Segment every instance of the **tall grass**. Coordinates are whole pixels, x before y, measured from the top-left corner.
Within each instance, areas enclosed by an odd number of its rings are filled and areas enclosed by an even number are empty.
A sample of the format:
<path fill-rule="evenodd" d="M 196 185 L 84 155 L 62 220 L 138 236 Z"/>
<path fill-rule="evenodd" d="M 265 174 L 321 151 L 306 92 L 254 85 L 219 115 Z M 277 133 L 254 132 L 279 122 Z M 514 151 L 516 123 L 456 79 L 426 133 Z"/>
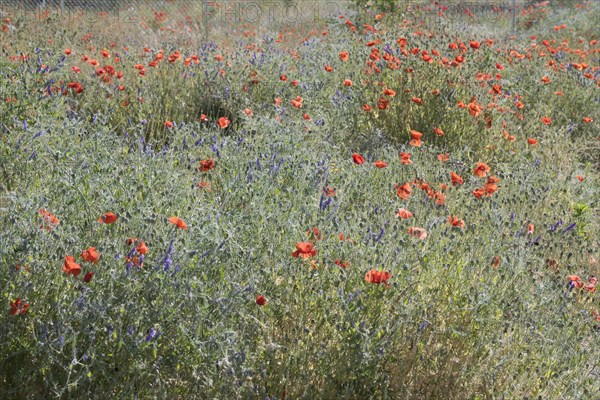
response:
<path fill-rule="evenodd" d="M 186 29 L 167 33 L 159 28 L 177 26 L 178 16 L 168 14 L 165 21 L 143 20 L 149 28 L 118 25 L 88 26 L 76 20 L 61 31 L 59 19 L 8 29 L 0 65 L 0 94 L 6 111 L 0 115 L 0 277 L 5 304 L 0 333 L 0 397 L 13 398 L 398 398 L 594 398 L 598 396 L 598 296 L 588 285 L 600 273 L 598 208 L 600 197 L 597 166 L 598 82 L 593 55 L 598 47 L 590 27 L 598 11 L 589 7 L 561 9 L 514 38 L 419 25 L 416 20 L 397 25 L 393 14 L 374 19 L 367 13 L 358 15 L 378 30 L 363 35 L 362 25 L 333 19 L 315 33 L 309 24 L 290 34 L 259 30 L 255 34 L 234 32 L 202 42 Z M 386 55 L 386 48 L 401 60 L 401 69 L 368 70 L 372 47 Z M 407 38 L 406 49 L 439 50 L 433 63 L 424 62 L 421 53 L 402 57 L 397 39 Z M 491 175 L 498 177 L 498 190 L 489 197 L 473 196 Z M 292 257 L 298 242 L 312 242 L 318 253 L 306 259 Z M 62 271 L 66 256 L 73 256 L 83 271 L 76 277 Z M 390 272 L 391 278 L 379 284 L 367 281 L 372 269 Z M 483 108 L 477 117 L 456 104 L 473 99 Z M 93 245 L 101 255 L 97 263 L 85 261 L 82 252 Z M 396 185 L 412 185 L 412 194 L 405 201 L 398 196 Z M 485 179 L 472 173 L 478 161 L 491 168 Z M 423 227 L 429 235 L 423 241 L 409 234 L 410 227 Z M 422 146 L 411 146 L 410 130 L 423 132 Z M 460 66 L 445 65 L 440 58 L 454 59 L 459 53 L 466 57 Z M 119 216 L 112 225 L 97 221 L 109 211 Z M 179 229 L 167 219 L 180 216 L 190 229 Z M 395 216 L 401 206 L 414 214 L 407 221 Z M 135 247 L 142 241 L 149 247 L 142 261 Z M 468 49 L 461 54 L 447 45 L 462 41 Z M 464 220 L 464 227 L 454 227 L 447 221 L 452 215 Z M 61 223 L 41 218 L 40 209 L 51 212 Z M 387 110 L 376 107 L 381 95 L 390 98 Z M 398 153 L 410 153 L 411 164 L 401 164 Z M 223 116 L 233 122 L 225 130 L 216 123 Z M 463 184 L 451 184 L 451 171 L 463 177 Z M 552 28 L 572 19 L 578 23 L 567 29 Z M 361 153 L 365 164 L 353 163 L 352 153 Z M 165 59 L 154 67 L 147 65 L 161 53 Z M 182 56 L 171 63 L 166 59 L 177 50 Z M 397 91 L 394 97 L 382 93 L 384 87 Z M 375 168 L 376 160 L 388 162 L 387 168 Z M 80 82 L 81 94 L 67 83 Z M 342 50 L 350 53 L 348 61 L 340 60 Z M 183 62 L 198 55 L 199 64 Z M 98 59 L 96 67 L 81 58 Z M 291 105 L 298 95 L 303 107 Z"/>

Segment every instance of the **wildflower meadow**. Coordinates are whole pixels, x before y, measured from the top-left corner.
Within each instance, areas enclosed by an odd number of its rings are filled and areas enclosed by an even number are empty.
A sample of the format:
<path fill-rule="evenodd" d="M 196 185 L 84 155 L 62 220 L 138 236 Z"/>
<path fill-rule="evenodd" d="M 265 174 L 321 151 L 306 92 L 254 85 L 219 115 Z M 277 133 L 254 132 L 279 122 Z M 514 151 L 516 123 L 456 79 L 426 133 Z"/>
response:
<path fill-rule="evenodd" d="M 600 9 L 598 1 L 491 2 L 361 0 L 330 2 L 172 1 L 164 2 L 111 3 L 112 7 L 45 1 L 43 7 L 3 2 L 0 11 L 0 398 L 5 399 L 549 399 L 600 399 L 600 222 Z"/>

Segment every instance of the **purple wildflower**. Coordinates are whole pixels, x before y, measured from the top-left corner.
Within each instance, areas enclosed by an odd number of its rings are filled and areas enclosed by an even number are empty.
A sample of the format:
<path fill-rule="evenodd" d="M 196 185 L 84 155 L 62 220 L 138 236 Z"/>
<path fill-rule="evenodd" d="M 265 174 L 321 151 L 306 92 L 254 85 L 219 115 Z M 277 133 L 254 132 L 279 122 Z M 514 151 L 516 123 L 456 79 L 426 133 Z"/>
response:
<path fill-rule="evenodd" d="M 159 336 L 160 334 L 154 327 L 149 330 L 145 340 L 148 342 L 153 340 Z"/>
<path fill-rule="evenodd" d="M 568 226 L 568 227 L 563 230 L 563 234 L 568 232 L 572 230 L 576 227 L 576 223 L 572 223 L 572 224 Z"/>
<path fill-rule="evenodd" d="M 172 257 L 174 239 L 172 239 L 169 246 L 168 250 L 163 263 L 165 272 L 168 271 L 171 267 L 173 262 Z"/>

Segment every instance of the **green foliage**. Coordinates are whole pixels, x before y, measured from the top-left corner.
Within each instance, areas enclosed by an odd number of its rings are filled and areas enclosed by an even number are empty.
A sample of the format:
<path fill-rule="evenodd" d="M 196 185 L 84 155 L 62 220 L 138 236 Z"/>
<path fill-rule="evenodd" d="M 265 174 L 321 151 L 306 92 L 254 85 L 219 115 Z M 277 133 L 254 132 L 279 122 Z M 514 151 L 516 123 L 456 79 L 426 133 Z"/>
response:
<path fill-rule="evenodd" d="M 598 123 L 596 83 L 575 69 L 553 70 L 543 58 L 505 60 L 512 50 L 523 52 L 532 39 L 493 36 L 493 45 L 466 52 L 466 62 L 458 68 L 437 61 L 457 55 L 446 48 L 451 41 L 486 40 L 479 31 L 459 32 L 445 28 L 435 36 L 416 35 L 414 25 L 397 26 L 384 18 L 374 24 L 383 42 L 398 52 L 397 38 L 408 38 L 407 49 L 440 50 L 434 64 L 418 56 L 403 57 L 401 68 L 366 73 L 371 48 L 343 22 L 324 27 L 330 34 L 309 36 L 312 26 L 289 39 L 267 31 L 263 36 L 223 34 L 217 44 L 201 42 L 186 29 L 170 37 L 167 19 L 145 29 L 120 27 L 118 39 L 110 27 L 78 25 L 76 34 L 56 29 L 60 21 L 52 19 L 11 34 L 5 54 L 28 54 L 28 61 L 0 59 L 0 92 L 7 112 L 0 114 L 0 290 L 3 303 L 0 356 L 0 398 L 318 398 L 379 399 L 596 398 L 600 388 L 597 378 L 598 293 L 568 281 L 574 274 L 587 284 L 598 274 L 600 177 L 592 162 Z M 531 26 L 538 39 L 578 41 L 578 31 L 555 31 L 547 26 Z M 297 243 L 311 241 L 319 253 L 307 260 L 292 257 Z M 497 192 L 477 199 L 473 194 L 491 175 L 499 179 Z M 389 285 L 366 282 L 366 273 L 373 269 L 390 272 Z M 65 256 L 73 256 L 83 270 L 77 278 L 62 272 Z M 447 196 L 442 205 L 416 184 L 420 179 Z M 160 53 L 166 59 L 178 49 L 182 54 L 178 62 L 147 66 Z M 103 80 L 95 70 L 110 64 L 124 75 Z M 474 98 L 483 110 L 477 117 L 456 105 Z M 385 111 L 376 107 L 384 87 L 396 91 Z M 101 255 L 97 264 L 83 260 L 82 252 L 93 245 Z M 476 162 L 486 162 L 492 170 L 484 179 L 472 174 Z M 498 61 L 506 64 L 502 79 L 478 79 L 477 74 L 495 74 Z M 585 33 L 594 14 L 573 9 Z M 411 182 L 412 195 L 400 200 L 394 185 Z M 429 237 L 422 241 L 408 234 L 410 226 L 425 228 Z M 61 221 L 51 229 L 39 212 L 45 209 Z M 410 145 L 410 129 L 424 133 L 421 147 Z M 119 215 L 115 224 L 101 224 L 97 219 L 109 211 Z M 30 305 L 25 313 L 9 315 L 17 299 Z M 141 240 L 149 247 L 142 264 L 134 249 Z M 177 229 L 167 218 L 181 217 L 190 229 Z M 414 213 L 407 221 L 395 216 L 400 206 Z M 464 219 L 464 228 L 450 226 L 449 215 Z M 363 165 L 353 163 L 351 154 L 358 151 L 367 159 Z M 233 121 L 229 130 L 215 124 L 221 116 Z M 199 170 L 201 160 L 215 160 L 214 169 Z M 460 174 L 465 183 L 453 186 L 449 173 Z M 502 84 L 502 95 L 493 95 L 490 81 Z M 81 61 L 82 55 L 99 58 L 95 67 Z M 400 152 L 410 153 L 412 164 L 399 163 Z M 67 86 L 76 81 L 82 83 L 82 94 Z M 302 109 L 290 104 L 297 95 L 303 98 Z M 389 163 L 386 169 L 372 166 L 377 159 Z M 351 54 L 346 62 L 338 58 L 344 49 Z M 258 295 L 266 296 L 264 307 L 255 303 Z M 105 47 L 112 55 L 104 60 L 99 52 Z M 75 54 L 61 61 L 66 47 Z M 542 125 L 541 117 L 551 117 L 552 125 Z M 199 64 L 183 60 L 198 54 Z M 437 126 L 445 132 L 439 137 L 431 131 Z M 441 153 L 448 153 L 448 162 L 437 160 Z M 95 36 L 81 43 L 89 29 Z M 48 45 L 49 32 L 59 32 Z M 503 130 L 517 138 L 506 140 Z M 539 83 L 546 74 L 552 82 Z"/>
<path fill-rule="evenodd" d="M 353 0 L 354 6 L 359 10 L 371 9 L 376 11 L 393 13 L 398 10 L 399 0 Z"/>

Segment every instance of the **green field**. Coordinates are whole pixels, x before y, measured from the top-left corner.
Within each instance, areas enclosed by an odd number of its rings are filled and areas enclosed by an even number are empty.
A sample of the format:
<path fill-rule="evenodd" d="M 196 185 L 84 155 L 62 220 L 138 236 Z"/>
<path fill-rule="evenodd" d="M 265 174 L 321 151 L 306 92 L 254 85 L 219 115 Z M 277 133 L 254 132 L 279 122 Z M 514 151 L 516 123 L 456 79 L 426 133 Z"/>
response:
<path fill-rule="evenodd" d="M 132 19 L 121 11 L 4 8 L 0 14 L 0 287 L 4 310 L 0 310 L 0 398 L 255 399 L 600 399 L 600 298 L 595 286 L 600 272 L 600 12 L 598 1 L 530 3 L 511 15 L 505 3 L 493 8 L 422 2 L 390 8 L 390 1 L 339 2 L 333 10 L 320 3 L 304 3 L 297 19 L 262 13 L 249 22 L 249 9 L 232 16 L 226 4 L 178 1 L 139 7 Z"/>

